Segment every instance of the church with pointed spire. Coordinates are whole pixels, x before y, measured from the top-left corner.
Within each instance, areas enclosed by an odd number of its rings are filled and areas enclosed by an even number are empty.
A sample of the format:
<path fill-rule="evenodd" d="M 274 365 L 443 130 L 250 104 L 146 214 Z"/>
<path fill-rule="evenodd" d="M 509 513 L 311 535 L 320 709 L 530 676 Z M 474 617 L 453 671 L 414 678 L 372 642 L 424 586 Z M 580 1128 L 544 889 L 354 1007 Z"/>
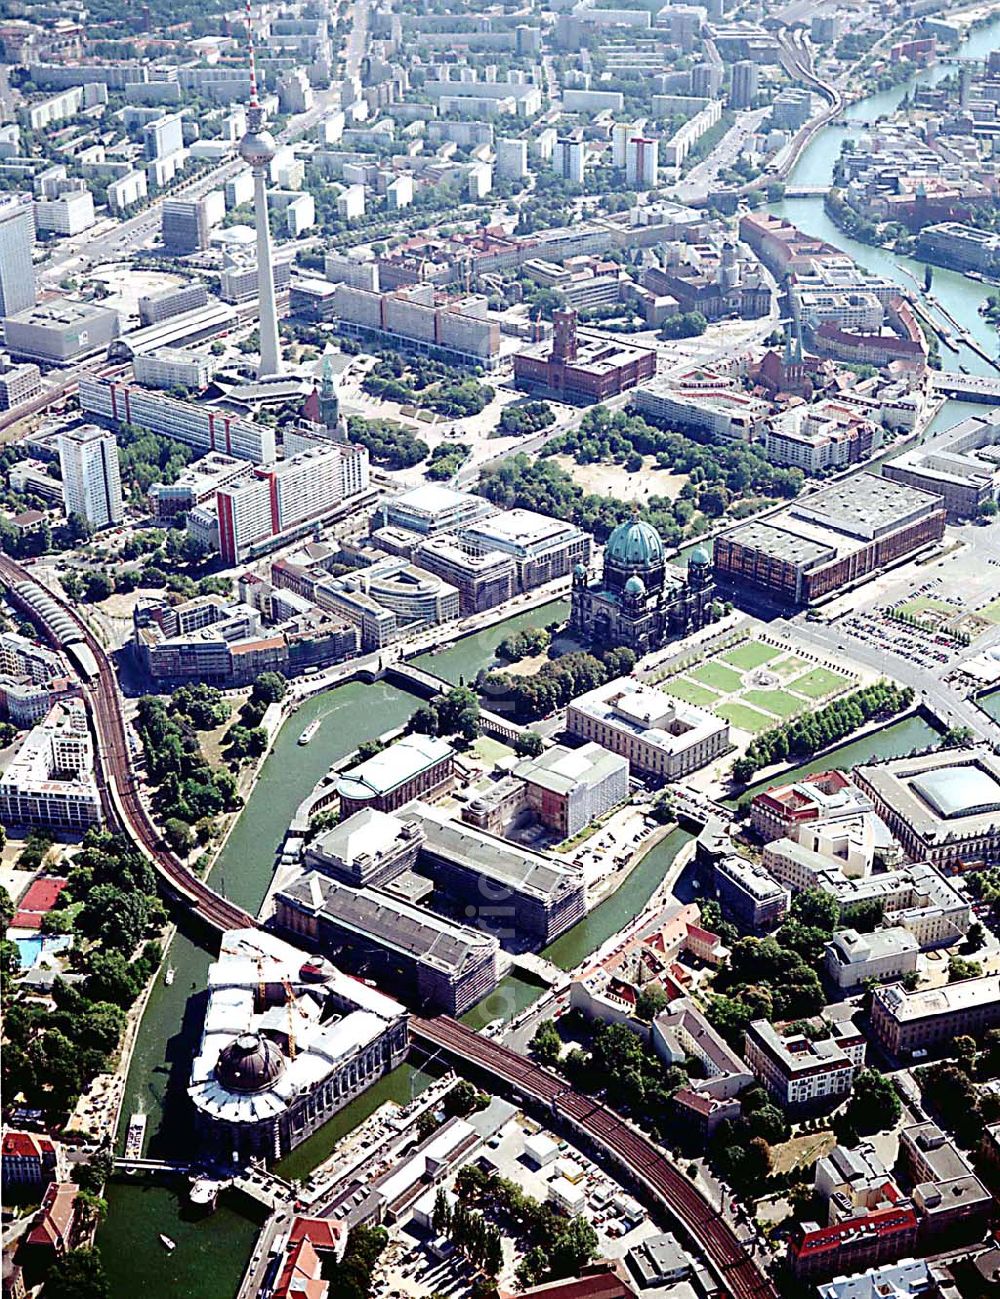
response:
<path fill-rule="evenodd" d="M 570 632 L 583 643 L 632 649 L 638 657 L 661 648 L 672 638 L 694 631 L 711 621 L 715 592 L 710 555 L 704 545 L 693 549 L 685 571 L 667 561 L 662 540 L 653 526 L 636 517 L 616 527 L 606 542 L 601 575 L 594 578 L 582 564 L 574 570 L 571 601 Z"/>

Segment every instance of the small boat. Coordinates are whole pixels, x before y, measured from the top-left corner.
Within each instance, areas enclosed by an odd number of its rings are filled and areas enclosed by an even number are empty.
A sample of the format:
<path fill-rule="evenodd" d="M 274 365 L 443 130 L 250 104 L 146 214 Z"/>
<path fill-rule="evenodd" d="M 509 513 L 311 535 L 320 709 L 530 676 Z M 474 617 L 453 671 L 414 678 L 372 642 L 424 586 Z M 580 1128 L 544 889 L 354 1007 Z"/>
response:
<path fill-rule="evenodd" d="M 165 973 L 164 980 L 166 986 L 171 986 L 174 981 L 176 974 L 175 968 L 169 965 Z"/>
<path fill-rule="evenodd" d="M 168 1252 L 172 1252 L 176 1247 L 176 1243 L 171 1238 L 166 1235 L 161 1233 L 159 1237 L 161 1243 Z"/>
<path fill-rule="evenodd" d="M 298 740 L 298 745 L 308 745 L 321 727 L 321 719 L 316 719 L 307 726 L 301 734 Z"/>

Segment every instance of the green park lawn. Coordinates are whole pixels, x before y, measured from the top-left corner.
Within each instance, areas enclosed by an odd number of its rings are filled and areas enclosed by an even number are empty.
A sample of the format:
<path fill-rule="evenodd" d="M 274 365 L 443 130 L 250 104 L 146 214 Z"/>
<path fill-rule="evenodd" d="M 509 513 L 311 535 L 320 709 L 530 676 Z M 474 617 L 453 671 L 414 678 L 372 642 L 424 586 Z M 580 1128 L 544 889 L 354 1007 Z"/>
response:
<path fill-rule="evenodd" d="M 803 701 L 781 690 L 756 689 L 746 691 L 742 696 L 742 701 L 772 714 L 783 721 L 803 711 L 805 707 Z"/>
<path fill-rule="evenodd" d="M 694 669 L 689 671 L 687 675 L 712 689 L 725 693 L 732 693 L 738 690 L 742 684 L 742 674 L 714 660 L 709 660 Z"/>
<path fill-rule="evenodd" d="M 812 700 L 820 700 L 835 692 L 844 688 L 848 683 L 848 678 L 844 675 L 819 666 L 789 683 L 789 689 Z"/>
<path fill-rule="evenodd" d="M 771 665 L 770 669 L 783 680 L 787 682 L 808 666 L 807 661 L 794 655 L 790 655 Z"/>
<path fill-rule="evenodd" d="M 915 615 L 927 611 L 936 611 L 946 613 L 955 613 L 959 611 L 955 607 L 942 600 L 927 596 L 919 596 L 900 606 L 900 612 L 906 615 Z"/>
<path fill-rule="evenodd" d="M 1000 623 L 1000 598 L 997 598 L 977 611 L 977 616 L 985 619 L 992 623 Z"/>
<path fill-rule="evenodd" d="M 685 677 L 680 676 L 663 683 L 661 688 L 670 695 L 682 701 L 699 707 L 710 708 L 714 705 L 719 696 L 716 692 Z"/>
<path fill-rule="evenodd" d="M 719 656 L 721 660 L 743 671 L 752 670 L 769 662 L 780 654 L 781 650 L 776 647 L 768 645 L 758 641 L 747 641 L 735 646 L 723 654 Z"/>
<path fill-rule="evenodd" d="M 717 706 L 715 710 L 716 715 L 728 721 L 732 725 L 753 734 L 757 734 L 773 728 L 775 724 L 774 719 L 756 709 L 735 701 L 730 701 Z"/>

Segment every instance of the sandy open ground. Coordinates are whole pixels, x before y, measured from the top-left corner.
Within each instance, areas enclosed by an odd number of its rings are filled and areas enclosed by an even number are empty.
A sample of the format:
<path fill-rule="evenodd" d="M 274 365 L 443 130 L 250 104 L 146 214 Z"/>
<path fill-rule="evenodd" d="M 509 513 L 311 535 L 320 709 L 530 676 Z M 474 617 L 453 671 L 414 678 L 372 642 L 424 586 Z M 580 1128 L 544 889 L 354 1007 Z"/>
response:
<path fill-rule="evenodd" d="M 653 496 L 665 497 L 671 500 L 676 499 L 687 480 L 687 475 L 654 468 L 652 457 L 645 457 L 642 472 L 630 473 L 622 465 L 594 464 L 580 465 L 570 456 L 558 455 L 552 458 L 571 474 L 574 480 L 585 492 L 616 497 L 623 500 L 645 500 Z"/>

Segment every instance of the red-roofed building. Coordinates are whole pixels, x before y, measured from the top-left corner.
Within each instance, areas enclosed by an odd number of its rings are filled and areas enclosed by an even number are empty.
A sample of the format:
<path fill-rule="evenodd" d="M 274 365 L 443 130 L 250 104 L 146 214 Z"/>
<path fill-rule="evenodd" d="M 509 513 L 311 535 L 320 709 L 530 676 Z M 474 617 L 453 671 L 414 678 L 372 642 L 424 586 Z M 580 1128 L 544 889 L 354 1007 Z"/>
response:
<path fill-rule="evenodd" d="M 600 1261 L 584 1269 L 579 1277 L 545 1283 L 518 1292 L 518 1299 L 634 1299 L 635 1289 L 624 1276 L 624 1266 L 607 1261 Z M 503 1299 L 512 1299 L 512 1292 L 501 1292 Z"/>
<path fill-rule="evenodd" d="M 326 1299 L 328 1292 L 328 1283 L 322 1279 L 320 1258 L 310 1241 L 304 1238 L 289 1247 L 281 1274 L 273 1292 L 275 1299 Z"/>
<path fill-rule="evenodd" d="M 2 1138 L 2 1182 L 4 1189 L 16 1187 L 43 1187 L 58 1176 L 59 1152 L 57 1147 L 48 1137 L 29 1132 L 7 1131 Z"/>
<path fill-rule="evenodd" d="M 54 907 L 62 891 L 66 886 L 68 881 L 64 878 L 50 877 L 40 877 L 31 884 L 20 902 L 11 923 L 11 928 L 32 929 L 40 929 L 43 916 Z"/>
<path fill-rule="evenodd" d="M 347 1225 L 336 1219 L 317 1217 L 297 1216 L 293 1221 L 289 1235 L 289 1244 L 295 1244 L 304 1239 L 308 1240 L 318 1253 L 333 1253 L 338 1261 L 342 1258 L 346 1247 L 348 1232 Z"/>
<path fill-rule="evenodd" d="M 754 796 L 750 807 L 752 827 L 765 842 L 784 837 L 796 838 L 799 824 L 831 815 L 831 801 L 850 786 L 850 780 L 840 771 L 835 770 L 813 774 L 801 782 L 779 787 L 773 787 Z"/>
<path fill-rule="evenodd" d="M 76 1247 L 76 1203 L 80 1188 L 72 1182 L 50 1182 L 46 1190 L 36 1223 L 26 1238 L 26 1245 L 32 1248 L 61 1255 Z"/>
<path fill-rule="evenodd" d="M 860 1271 L 907 1256 L 913 1250 L 917 1236 L 917 1217 L 912 1205 L 908 1200 L 891 1204 L 823 1228 L 807 1223 L 797 1228 L 789 1242 L 789 1264 L 797 1279 L 828 1277 Z"/>

